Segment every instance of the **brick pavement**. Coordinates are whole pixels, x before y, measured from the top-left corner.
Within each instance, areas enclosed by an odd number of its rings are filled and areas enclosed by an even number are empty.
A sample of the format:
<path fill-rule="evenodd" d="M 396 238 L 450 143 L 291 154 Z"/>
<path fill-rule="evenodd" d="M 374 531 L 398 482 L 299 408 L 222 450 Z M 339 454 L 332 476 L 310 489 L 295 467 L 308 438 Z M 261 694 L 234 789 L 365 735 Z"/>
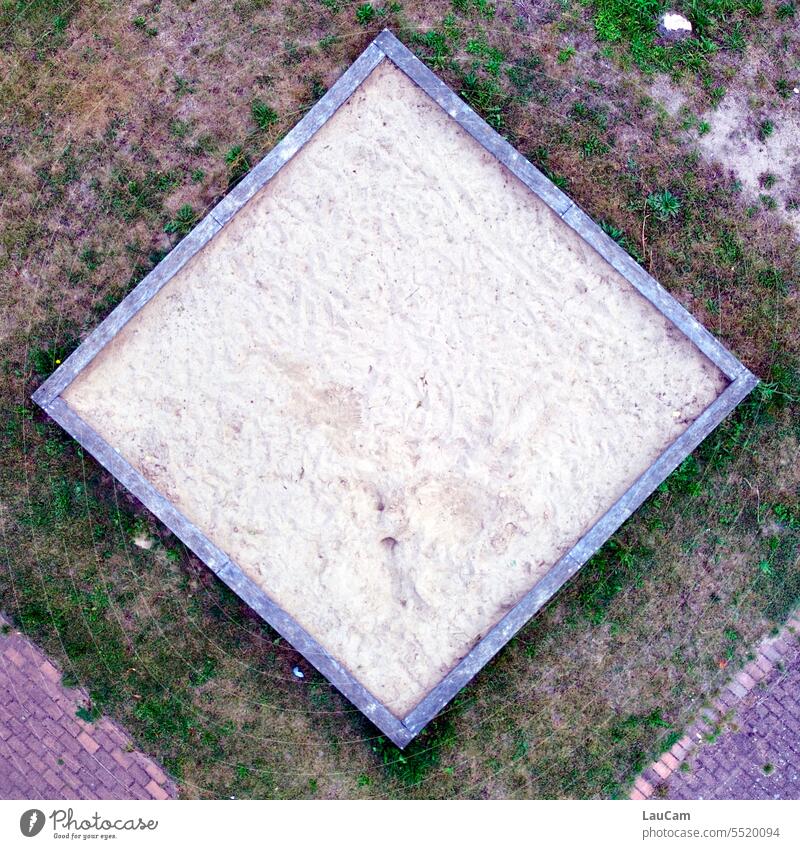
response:
<path fill-rule="evenodd" d="M 796 615 L 778 636 L 764 640 L 757 649 L 755 658 L 729 682 L 713 704 L 674 747 L 653 764 L 636 780 L 631 798 L 698 799 L 800 799 L 800 622 L 800 615 Z"/>
<path fill-rule="evenodd" d="M 135 749 L 129 736 L 106 717 L 91 723 L 76 717 L 76 711 L 89 703 L 85 691 L 62 687 L 60 671 L 18 631 L 12 629 L 0 634 L 0 799 L 164 799 L 177 797 L 176 785 L 154 761 Z M 10 627 L 0 615 L 0 626 Z"/>

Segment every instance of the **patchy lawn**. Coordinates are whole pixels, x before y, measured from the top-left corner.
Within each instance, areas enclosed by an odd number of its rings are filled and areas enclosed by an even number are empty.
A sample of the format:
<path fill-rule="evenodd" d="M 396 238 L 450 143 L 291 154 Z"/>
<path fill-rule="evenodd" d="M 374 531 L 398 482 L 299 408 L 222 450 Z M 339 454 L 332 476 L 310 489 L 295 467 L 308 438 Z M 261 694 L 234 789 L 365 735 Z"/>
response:
<path fill-rule="evenodd" d="M 800 370 L 798 251 L 791 224 L 797 160 L 777 155 L 771 204 L 704 140 L 737 103 L 740 127 L 768 148 L 796 105 L 798 35 L 792 3 L 693 0 L 687 12 L 700 24 L 698 40 L 666 48 L 654 39 L 653 0 L 576 2 L 413 2 L 373 5 L 340 0 L 131 3 L 18 0 L 0 8 L 0 607 L 91 691 L 96 706 L 125 723 L 142 747 L 167 763 L 188 797 L 603 797 L 623 795 L 639 768 L 673 741 L 758 637 L 782 621 L 800 598 Z M 670 479 L 582 571 L 402 756 L 247 608 L 28 401 L 30 392 L 231 185 L 291 127 L 383 26 L 389 26 L 481 113 L 574 198 L 765 381 L 762 386 Z M 150 550 L 132 544 L 145 535 L 156 539 Z M 291 675 L 295 663 L 306 669 L 305 680 Z"/>

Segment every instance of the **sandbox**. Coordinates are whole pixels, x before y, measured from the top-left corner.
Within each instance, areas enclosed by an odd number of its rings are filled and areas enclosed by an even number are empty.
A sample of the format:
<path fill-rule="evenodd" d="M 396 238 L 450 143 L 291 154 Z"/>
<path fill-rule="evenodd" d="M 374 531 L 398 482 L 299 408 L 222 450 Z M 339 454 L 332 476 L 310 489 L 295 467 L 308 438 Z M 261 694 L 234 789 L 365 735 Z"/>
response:
<path fill-rule="evenodd" d="M 573 205 L 452 94 L 388 33 L 383 33 L 298 128 L 172 254 L 155 283 L 144 282 L 83 347 L 37 393 L 37 400 L 398 743 L 402 746 L 553 593 L 752 386 L 753 377 Z"/>

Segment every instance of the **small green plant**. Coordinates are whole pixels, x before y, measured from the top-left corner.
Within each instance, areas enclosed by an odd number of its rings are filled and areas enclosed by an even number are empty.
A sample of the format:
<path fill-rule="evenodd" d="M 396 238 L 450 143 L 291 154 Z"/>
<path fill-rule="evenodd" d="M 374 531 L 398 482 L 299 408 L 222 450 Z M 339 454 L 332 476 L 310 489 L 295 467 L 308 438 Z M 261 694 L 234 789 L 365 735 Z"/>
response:
<path fill-rule="evenodd" d="M 697 131 L 700 136 L 705 135 L 711 131 L 711 124 L 707 121 L 703 120 L 698 123 L 697 127 Z"/>
<path fill-rule="evenodd" d="M 760 122 L 758 133 L 758 137 L 762 142 L 774 134 L 775 127 L 774 123 L 769 119 L 765 119 Z"/>
<path fill-rule="evenodd" d="M 194 90 L 189 81 L 179 75 L 175 74 L 174 77 L 174 85 L 173 92 L 177 98 L 193 92 Z"/>
<path fill-rule="evenodd" d="M 87 705 L 79 707 L 76 711 L 76 716 L 80 719 L 88 723 L 93 723 L 100 717 L 101 713 L 100 709 L 95 704 L 90 703 Z"/>
<path fill-rule="evenodd" d="M 278 113 L 271 107 L 259 99 L 255 99 L 251 105 L 251 112 L 253 119 L 260 130 L 266 130 L 278 122 Z"/>
<path fill-rule="evenodd" d="M 573 45 L 569 45 L 558 52 L 557 56 L 557 60 L 559 64 L 565 64 L 570 61 L 570 59 L 576 55 L 576 49 Z"/>
<path fill-rule="evenodd" d="M 370 24 L 377 17 L 377 11 L 370 3 L 366 3 L 357 7 L 355 15 L 357 22 L 363 26 Z"/>
<path fill-rule="evenodd" d="M 760 194 L 759 198 L 762 204 L 765 208 L 769 210 L 773 210 L 777 208 L 777 202 L 774 197 L 768 194 Z"/>
<path fill-rule="evenodd" d="M 784 99 L 787 99 L 791 97 L 793 93 L 794 84 L 786 78 L 781 78 L 775 81 L 775 88 L 778 95 Z"/>
<path fill-rule="evenodd" d="M 774 770 L 774 765 L 768 762 L 764 764 L 762 768 L 763 772 L 767 775 L 770 775 Z"/>
<path fill-rule="evenodd" d="M 82 263 L 86 266 L 87 270 L 92 271 L 96 270 L 102 263 L 103 259 L 99 252 L 94 247 L 87 247 L 80 253 L 79 258 Z"/>
<path fill-rule="evenodd" d="M 602 141 L 597 135 L 593 133 L 581 143 L 581 156 L 585 159 L 595 156 L 605 154 L 610 150 L 609 145 Z"/>
<path fill-rule="evenodd" d="M 778 178 L 774 173 L 770 172 L 765 172 L 760 175 L 759 180 L 760 185 L 764 188 L 767 189 L 774 187 L 777 182 Z"/>
<path fill-rule="evenodd" d="M 158 34 L 158 30 L 156 28 L 148 26 L 146 18 L 143 16 L 137 16 L 132 22 L 134 27 L 145 33 L 149 37 L 154 37 Z"/>
<path fill-rule="evenodd" d="M 746 40 L 743 31 L 741 22 L 736 22 L 731 30 L 724 38 L 724 44 L 728 49 L 736 51 L 743 51 L 746 46 Z"/>
<path fill-rule="evenodd" d="M 165 232 L 170 233 L 175 233 L 182 236 L 187 234 L 192 228 L 197 220 L 197 216 L 192 206 L 188 204 L 184 204 L 176 213 L 174 217 L 165 226 Z"/>
<path fill-rule="evenodd" d="M 775 13 L 777 20 L 786 20 L 795 16 L 796 12 L 796 6 L 794 2 L 786 2 L 777 6 Z"/>
<path fill-rule="evenodd" d="M 197 168 L 191 171 L 191 178 L 192 182 L 197 183 L 202 183 L 205 178 L 205 172 L 201 168 Z"/>
<path fill-rule="evenodd" d="M 465 16 L 471 14 L 474 10 L 480 16 L 486 20 L 492 20 L 496 12 L 495 5 L 489 0 L 452 0 L 453 10 Z"/>
<path fill-rule="evenodd" d="M 659 221 L 665 222 L 672 218 L 677 217 L 682 207 L 680 199 L 667 189 L 663 189 L 652 193 L 646 198 L 646 204 L 650 209 Z"/>
<path fill-rule="evenodd" d="M 176 119 L 171 122 L 169 127 L 170 135 L 177 138 L 184 138 L 187 134 L 189 130 L 189 123 L 185 121 Z"/>
<path fill-rule="evenodd" d="M 237 145 L 229 149 L 225 156 L 225 161 L 229 169 L 230 180 L 235 181 L 239 179 L 247 173 L 250 168 L 250 162 L 248 154 L 241 145 Z"/>

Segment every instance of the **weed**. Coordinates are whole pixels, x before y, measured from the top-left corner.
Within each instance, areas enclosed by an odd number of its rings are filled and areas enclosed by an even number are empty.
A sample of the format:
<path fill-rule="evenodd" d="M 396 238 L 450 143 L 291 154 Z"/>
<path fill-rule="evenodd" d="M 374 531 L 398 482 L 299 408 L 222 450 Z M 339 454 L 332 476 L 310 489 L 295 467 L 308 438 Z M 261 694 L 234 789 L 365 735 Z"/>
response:
<path fill-rule="evenodd" d="M 786 2 L 777 6 L 775 13 L 777 20 L 787 20 L 794 17 L 796 13 L 796 6 L 794 2 Z"/>
<path fill-rule="evenodd" d="M 585 159 L 607 153 L 610 149 L 609 145 L 604 142 L 595 134 L 590 134 L 581 144 L 581 156 Z"/>
<path fill-rule="evenodd" d="M 758 130 L 758 137 L 761 141 L 765 141 L 767 139 L 774 133 L 775 127 L 774 123 L 769 119 L 765 119 L 760 122 Z"/>
<path fill-rule="evenodd" d="M 355 14 L 356 21 L 363 26 L 370 24 L 377 17 L 377 12 L 373 6 L 369 3 L 365 3 L 357 7 Z"/>
<path fill-rule="evenodd" d="M 488 21 L 494 20 L 496 11 L 495 6 L 490 0 L 453 0 L 452 5 L 454 10 L 463 15 L 469 15 L 475 12 L 481 17 Z"/>
<path fill-rule="evenodd" d="M 225 156 L 225 162 L 229 170 L 229 182 L 232 183 L 237 181 L 243 177 L 250 169 L 250 160 L 248 154 L 241 145 L 236 145 L 228 150 Z"/>
<path fill-rule="evenodd" d="M 79 255 L 80 261 L 84 264 L 88 271 L 93 271 L 100 267 L 103 261 L 101 254 L 94 247 L 86 247 Z"/>
<path fill-rule="evenodd" d="M 80 719 L 88 723 L 94 723 L 101 715 L 101 711 L 98 706 L 92 703 L 87 704 L 89 705 L 81 706 L 76 710 L 76 716 Z"/>
<path fill-rule="evenodd" d="M 771 172 L 763 172 L 759 177 L 759 183 L 763 188 L 768 189 L 774 187 L 778 180 L 777 176 Z"/>
<path fill-rule="evenodd" d="M 762 766 L 762 769 L 765 774 L 766 775 L 770 775 L 774 770 L 774 765 L 768 762 Z"/>
<path fill-rule="evenodd" d="M 201 168 L 193 169 L 190 175 L 192 182 L 197 183 L 202 183 L 205 178 L 205 172 Z"/>
<path fill-rule="evenodd" d="M 174 81 L 173 92 L 177 98 L 179 98 L 194 92 L 194 89 L 191 85 L 188 80 L 176 74 L 174 77 Z"/>
<path fill-rule="evenodd" d="M 540 70 L 542 59 L 534 54 L 513 64 L 506 68 L 506 75 L 521 97 L 525 100 L 529 99 L 540 86 L 543 75 Z"/>
<path fill-rule="evenodd" d="M 746 46 L 746 40 L 743 32 L 742 23 L 738 20 L 733 26 L 731 30 L 724 38 L 724 44 L 728 49 L 736 51 L 743 51 Z"/>
<path fill-rule="evenodd" d="M 602 230 L 635 259 L 640 262 L 644 259 L 641 254 L 634 244 L 632 244 L 622 230 L 609 222 L 602 220 L 599 223 Z"/>
<path fill-rule="evenodd" d="M 125 221 L 133 221 L 147 212 L 157 212 L 161 209 L 163 195 L 175 188 L 179 183 L 179 178 L 176 172 L 147 172 L 143 177 L 134 177 L 126 168 L 112 172 L 111 184 L 101 196 L 101 203 Z"/>
<path fill-rule="evenodd" d="M 259 99 L 255 99 L 251 105 L 251 114 L 256 125 L 261 130 L 266 130 L 278 122 L 278 113 L 271 107 Z"/>
<path fill-rule="evenodd" d="M 37 375 L 43 378 L 49 376 L 61 363 L 66 358 L 67 346 L 63 345 L 55 345 L 49 348 L 36 348 L 32 349 L 29 355 L 30 363 L 33 370 Z"/>
<path fill-rule="evenodd" d="M 378 737 L 372 744 L 372 749 L 389 775 L 408 785 L 416 785 L 422 782 L 431 769 L 439 765 L 442 751 L 453 746 L 456 740 L 451 718 L 440 719 L 414 739 L 408 747 L 402 751 L 384 737 Z"/>
<path fill-rule="evenodd" d="M 450 40 L 446 32 L 434 29 L 423 33 L 416 33 L 412 41 L 423 48 L 421 52 L 422 57 L 427 63 L 436 68 L 443 68 L 448 63 L 452 53 L 452 49 L 450 45 Z"/>
<path fill-rule="evenodd" d="M 503 110 L 508 98 L 495 80 L 480 77 L 474 72 L 469 72 L 463 76 L 461 94 L 467 102 L 483 115 L 487 122 L 496 129 L 500 129 L 503 124 Z"/>
<path fill-rule="evenodd" d="M 573 45 L 569 45 L 558 52 L 557 56 L 557 60 L 559 64 L 566 64 L 572 58 L 576 55 L 576 49 Z"/>
<path fill-rule="evenodd" d="M 681 200 L 666 188 L 649 194 L 646 199 L 646 203 L 658 220 L 664 222 L 668 221 L 669 219 L 677 217 L 681 210 Z"/>
<path fill-rule="evenodd" d="M 466 48 L 467 53 L 481 57 L 483 61 L 482 65 L 483 69 L 492 75 L 497 77 L 504 60 L 504 52 L 489 45 L 484 34 L 480 36 L 467 41 Z"/>
<path fill-rule="evenodd" d="M 142 32 L 149 37 L 155 37 L 158 33 L 157 28 L 148 25 L 147 20 L 144 16 L 138 16 L 133 19 L 132 23 L 134 27 Z"/>
<path fill-rule="evenodd" d="M 188 122 L 175 119 L 170 124 L 169 131 L 171 136 L 178 138 L 183 138 L 188 134 L 190 127 Z"/>
<path fill-rule="evenodd" d="M 194 226 L 197 220 L 197 216 L 192 206 L 188 204 L 184 204 L 176 213 L 174 217 L 165 226 L 164 230 L 168 233 L 174 233 L 183 236 L 189 233 Z"/>

